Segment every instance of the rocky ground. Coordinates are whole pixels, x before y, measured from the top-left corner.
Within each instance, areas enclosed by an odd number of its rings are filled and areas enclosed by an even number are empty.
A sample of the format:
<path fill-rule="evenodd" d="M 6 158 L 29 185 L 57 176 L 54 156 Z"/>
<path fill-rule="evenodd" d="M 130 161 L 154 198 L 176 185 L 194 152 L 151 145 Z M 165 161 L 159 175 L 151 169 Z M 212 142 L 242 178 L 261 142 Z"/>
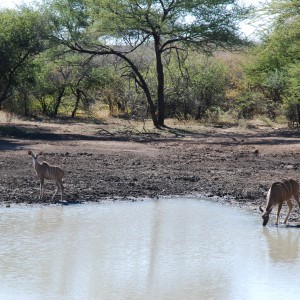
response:
<path fill-rule="evenodd" d="M 146 197 L 158 197 L 174 195 L 190 195 L 211 197 L 227 204 L 246 206 L 256 210 L 258 206 L 265 203 L 266 193 L 272 182 L 291 177 L 299 180 L 300 156 L 300 132 L 296 130 L 280 129 L 265 127 L 254 127 L 248 130 L 236 127 L 191 127 L 187 125 L 179 127 L 175 125 L 161 132 L 155 131 L 146 133 L 141 130 L 130 130 L 104 123 L 72 123 L 68 122 L 52 123 L 39 121 L 3 120 L 0 124 L 0 204 L 8 206 L 13 203 L 49 203 L 54 190 L 54 183 L 47 181 L 45 185 L 45 199 L 38 200 L 39 183 L 32 165 L 32 160 L 27 153 L 29 149 L 35 152 L 44 151 L 43 159 L 50 164 L 61 166 L 65 171 L 65 200 L 69 202 L 94 201 L 124 199 L 134 200 Z M 297 208 L 292 219 L 297 217 Z"/>

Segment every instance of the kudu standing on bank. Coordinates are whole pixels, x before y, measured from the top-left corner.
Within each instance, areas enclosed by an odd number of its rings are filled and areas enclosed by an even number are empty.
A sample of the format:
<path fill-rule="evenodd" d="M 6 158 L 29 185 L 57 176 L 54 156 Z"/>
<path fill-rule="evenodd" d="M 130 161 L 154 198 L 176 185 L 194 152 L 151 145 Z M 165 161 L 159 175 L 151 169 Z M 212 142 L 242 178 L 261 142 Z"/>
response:
<path fill-rule="evenodd" d="M 291 201 L 292 197 L 296 200 L 300 209 L 299 194 L 299 185 L 297 181 L 293 179 L 285 179 L 284 181 L 278 182 L 273 183 L 267 194 L 267 205 L 265 211 L 260 205 L 260 210 L 263 214 L 262 213 L 263 222 L 263 226 L 266 226 L 269 220 L 269 216 L 274 206 L 278 205 L 277 217 L 275 225 L 278 225 L 279 215 L 283 204 L 286 200 L 288 207 L 288 212 L 286 217 L 283 223 L 286 224 L 287 221 L 293 206 Z"/>
<path fill-rule="evenodd" d="M 54 181 L 56 185 L 56 189 L 54 194 L 52 197 L 52 201 L 56 195 L 59 189 L 61 190 L 61 200 L 63 199 L 63 195 L 64 189 L 62 181 L 64 175 L 64 171 L 59 167 L 55 166 L 51 166 L 46 162 L 44 161 L 41 163 L 38 162 L 38 157 L 44 154 L 42 153 L 44 152 L 39 152 L 38 154 L 34 154 L 30 149 L 27 154 L 32 156 L 33 161 L 33 165 L 36 172 L 36 174 L 40 179 L 40 199 L 42 199 L 44 194 L 44 179 L 52 180 Z"/>

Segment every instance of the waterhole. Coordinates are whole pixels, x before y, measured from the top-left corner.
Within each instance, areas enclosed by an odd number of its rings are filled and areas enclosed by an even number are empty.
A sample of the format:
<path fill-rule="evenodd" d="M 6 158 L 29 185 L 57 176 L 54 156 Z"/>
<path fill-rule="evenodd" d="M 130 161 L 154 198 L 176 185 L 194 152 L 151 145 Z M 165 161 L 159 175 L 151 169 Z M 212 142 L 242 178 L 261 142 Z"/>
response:
<path fill-rule="evenodd" d="M 300 237 L 300 229 L 269 226 L 263 228 L 260 215 L 243 209 L 230 207 L 210 201 L 188 198 L 176 198 L 130 202 L 112 202 L 97 204 L 87 204 L 75 206 L 29 207 L 14 206 L 0 209 L 0 299 L 73 299 L 140 299 L 168 299 L 172 300 L 201 299 L 299 299 L 299 285 L 300 263 L 299 255 Z"/>

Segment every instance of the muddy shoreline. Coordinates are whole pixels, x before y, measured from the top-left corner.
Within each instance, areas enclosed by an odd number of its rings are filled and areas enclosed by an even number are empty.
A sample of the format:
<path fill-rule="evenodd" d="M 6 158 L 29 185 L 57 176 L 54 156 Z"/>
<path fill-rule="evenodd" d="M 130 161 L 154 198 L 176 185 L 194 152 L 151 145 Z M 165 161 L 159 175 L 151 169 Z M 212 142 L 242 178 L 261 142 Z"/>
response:
<path fill-rule="evenodd" d="M 47 181 L 45 185 L 45 199 L 41 201 L 38 198 L 39 182 L 33 169 L 31 158 L 27 154 L 27 150 L 44 151 L 44 158 L 48 163 L 61 166 L 65 171 L 65 200 L 69 202 L 99 201 L 106 200 L 136 200 L 142 198 L 188 195 L 208 197 L 226 204 L 246 206 L 256 210 L 258 206 L 265 203 L 266 193 L 272 182 L 285 178 L 293 178 L 300 180 L 299 172 L 300 164 L 300 132 L 296 130 L 265 128 L 242 129 L 237 127 L 227 127 L 171 128 L 162 133 L 127 132 L 128 130 L 113 130 L 105 124 L 86 124 L 82 123 L 56 124 L 29 122 L 7 123 L 1 122 L 0 127 L 0 204 L 8 206 L 13 203 L 48 204 L 54 190 L 54 183 Z M 293 219 L 298 211 L 295 205 Z"/>

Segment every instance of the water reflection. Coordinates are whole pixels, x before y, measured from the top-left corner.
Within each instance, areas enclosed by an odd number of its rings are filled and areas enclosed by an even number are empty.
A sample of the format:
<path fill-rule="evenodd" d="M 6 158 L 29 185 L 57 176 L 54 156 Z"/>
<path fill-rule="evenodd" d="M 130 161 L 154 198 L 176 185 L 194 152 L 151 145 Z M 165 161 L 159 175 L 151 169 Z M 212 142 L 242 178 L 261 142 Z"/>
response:
<path fill-rule="evenodd" d="M 297 285 L 300 269 L 298 259 L 299 239 L 300 231 L 283 228 L 262 228 L 259 216 L 254 216 L 240 209 L 227 207 L 216 203 L 194 199 L 168 199 L 129 203 L 110 203 L 98 205 L 83 205 L 71 207 L 52 207 L 0 209 L 1 216 L 0 221 L 0 299 L 88 299 L 170 299 L 174 300 L 179 299 L 274 299 L 298 297 Z M 280 279 L 280 287 L 272 284 Z"/>
<path fill-rule="evenodd" d="M 300 229 L 294 228 L 296 229 L 279 227 L 273 228 L 263 227 L 263 233 L 266 239 L 268 246 L 269 255 L 272 260 L 276 262 L 284 262 L 296 260 L 298 257 L 300 237 Z"/>
<path fill-rule="evenodd" d="M 218 257 L 222 251 L 222 247 L 215 249 L 216 255 L 210 252 L 211 245 L 207 244 L 207 232 L 201 228 L 201 223 L 197 222 L 201 213 L 197 208 L 193 211 L 192 207 L 183 205 L 179 210 L 177 204 L 173 205 L 169 203 L 168 209 L 158 201 L 152 208 L 149 235 L 149 255 L 146 259 L 148 263 L 146 294 L 146 299 L 198 299 L 199 295 L 199 289 L 194 287 L 201 287 L 200 295 L 204 295 L 208 299 L 216 299 L 221 293 L 226 299 L 230 289 L 230 281 L 225 270 L 222 270 L 222 261 Z M 223 255 L 226 253 L 225 246 Z M 192 227 L 189 222 L 193 223 Z"/>

